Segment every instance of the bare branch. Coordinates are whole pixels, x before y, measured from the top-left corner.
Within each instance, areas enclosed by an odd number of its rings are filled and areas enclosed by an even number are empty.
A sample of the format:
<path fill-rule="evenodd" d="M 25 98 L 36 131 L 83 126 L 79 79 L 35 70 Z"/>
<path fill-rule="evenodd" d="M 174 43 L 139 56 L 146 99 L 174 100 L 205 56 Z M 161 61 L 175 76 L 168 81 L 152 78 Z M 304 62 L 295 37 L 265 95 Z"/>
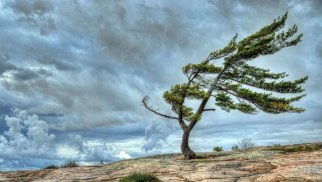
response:
<path fill-rule="evenodd" d="M 211 108 L 207 109 L 202 110 L 204 111 L 215 111 L 217 109 Z"/>
<path fill-rule="evenodd" d="M 158 112 L 156 108 L 155 110 L 151 105 L 150 107 L 148 103 L 149 97 L 150 96 L 145 96 L 142 101 L 143 104 L 145 108 L 152 112 L 156 114 L 167 118 L 172 119 L 178 120 L 179 118 L 171 116 L 166 115 Z"/>

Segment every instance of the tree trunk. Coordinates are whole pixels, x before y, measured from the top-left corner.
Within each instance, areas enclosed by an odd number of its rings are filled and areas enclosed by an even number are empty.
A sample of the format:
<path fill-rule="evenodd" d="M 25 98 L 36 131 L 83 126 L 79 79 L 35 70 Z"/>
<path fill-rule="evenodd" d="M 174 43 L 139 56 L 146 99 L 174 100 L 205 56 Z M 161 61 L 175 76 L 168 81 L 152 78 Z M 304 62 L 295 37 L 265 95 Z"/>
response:
<path fill-rule="evenodd" d="M 182 153 L 184 156 L 184 160 L 194 159 L 196 158 L 196 154 L 190 149 L 189 144 L 189 135 L 191 130 L 190 130 L 187 128 L 183 130 L 183 134 L 181 148 Z"/>

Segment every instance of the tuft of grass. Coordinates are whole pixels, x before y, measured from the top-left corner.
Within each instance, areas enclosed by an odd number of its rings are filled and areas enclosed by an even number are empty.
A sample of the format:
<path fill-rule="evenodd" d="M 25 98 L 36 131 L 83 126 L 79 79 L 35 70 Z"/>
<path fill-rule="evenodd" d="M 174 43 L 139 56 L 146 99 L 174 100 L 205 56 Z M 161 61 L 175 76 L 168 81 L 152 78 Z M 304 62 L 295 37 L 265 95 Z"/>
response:
<path fill-rule="evenodd" d="M 78 167 L 80 166 L 76 163 L 77 162 L 70 159 L 69 161 L 62 165 L 61 164 L 61 168 L 69 168 L 74 167 Z"/>
<path fill-rule="evenodd" d="M 55 165 L 49 165 L 43 168 L 44 169 L 58 169 L 59 167 Z"/>
<path fill-rule="evenodd" d="M 134 173 L 126 177 L 121 179 L 119 182 L 160 182 L 162 181 L 158 179 L 154 174 L 144 173 Z"/>
<path fill-rule="evenodd" d="M 287 146 L 275 145 L 270 148 L 270 150 L 280 151 L 287 152 L 292 152 L 309 151 L 315 151 L 321 149 L 322 149 L 322 144 L 312 144 L 308 145 L 299 145 Z"/>
<path fill-rule="evenodd" d="M 223 148 L 221 146 L 217 146 L 213 148 L 214 151 L 219 152 L 223 151 Z"/>

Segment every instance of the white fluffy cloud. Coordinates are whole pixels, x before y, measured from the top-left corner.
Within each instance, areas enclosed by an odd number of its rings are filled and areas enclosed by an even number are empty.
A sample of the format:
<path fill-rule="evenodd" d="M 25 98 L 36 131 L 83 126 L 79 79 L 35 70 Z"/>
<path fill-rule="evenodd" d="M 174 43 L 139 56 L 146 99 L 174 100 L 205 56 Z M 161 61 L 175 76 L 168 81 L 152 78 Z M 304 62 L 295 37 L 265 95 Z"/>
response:
<path fill-rule="evenodd" d="M 30 114 L 26 111 L 15 108 L 10 116 L 6 115 L 4 118 L 8 129 L 3 132 L 0 136 L 0 169 L 7 170 L 18 168 L 40 168 L 50 164 L 61 164 L 65 161 L 71 158 L 81 163 L 90 164 L 94 164 L 100 161 L 109 162 L 117 160 L 132 158 L 129 154 L 124 151 L 119 150 L 117 147 L 100 142 L 92 142 L 84 140 L 80 135 L 67 135 L 68 142 L 64 145 L 56 142 L 55 135 L 50 132 L 50 126 L 46 121 L 42 120 L 35 114 Z"/>
<path fill-rule="evenodd" d="M 12 109 L 13 116 L 5 115 L 5 121 L 9 129 L 3 133 L 0 137 L 0 145 L 2 150 L 0 155 L 9 155 L 13 153 L 18 152 L 23 155 L 31 155 L 36 154 L 43 155 L 52 149 L 55 137 L 55 134 L 48 134 L 49 126 L 46 122 L 39 119 L 37 115 L 30 115 L 25 111 L 17 109 Z"/>
<path fill-rule="evenodd" d="M 162 148 L 167 142 L 168 137 L 178 129 L 179 129 L 176 122 L 174 121 L 154 121 L 146 127 L 145 132 L 145 142 L 143 146 L 142 147 L 143 150 L 147 152 L 151 151 L 160 152 L 162 151 Z"/>
<path fill-rule="evenodd" d="M 50 133 L 49 132 L 49 126 L 47 122 L 42 120 L 36 115 L 29 115 L 26 111 L 17 109 L 12 109 L 12 115 L 10 116 L 6 115 L 4 119 L 6 123 L 8 129 L 1 134 L 0 135 L 0 149 L 1 147 L 0 157 L 2 160 L 0 166 L 5 169 L 16 168 L 14 167 L 20 166 L 23 168 L 27 166 L 32 168 L 33 167 L 38 167 L 38 165 L 42 165 L 46 162 L 57 158 L 55 148 L 55 135 Z M 38 162 L 41 160 L 43 162 Z M 36 162 L 37 160 L 38 164 Z"/>
<path fill-rule="evenodd" d="M 128 159 L 132 157 L 129 154 L 124 151 L 119 150 L 115 145 L 109 144 L 104 143 L 106 142 L 96 141 L 91 141 L 85 140 L 79 135 L 69 135 L 69 147 L 74 148 L 74 149 L 79 152 L 73 157 L 77 157 L 80 161 L 91 163 L 99 161 L 109 162 L 121 159 Z"/>

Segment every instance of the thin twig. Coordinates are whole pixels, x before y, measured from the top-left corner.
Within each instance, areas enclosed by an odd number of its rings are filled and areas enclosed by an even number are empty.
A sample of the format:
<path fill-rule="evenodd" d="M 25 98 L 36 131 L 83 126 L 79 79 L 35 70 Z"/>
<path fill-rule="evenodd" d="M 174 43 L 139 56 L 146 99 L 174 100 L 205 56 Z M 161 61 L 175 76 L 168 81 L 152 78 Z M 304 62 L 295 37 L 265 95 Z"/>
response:
<path fill-rule="evenodd" d="M 149 106 L 148 103 L 149 97 L 147 96 L 143 98 L 142 102 L 145 108 L 158 115 L 168 118 L 178 120 L 178 118 L 176 117 L 170 116 L 160 113 L 155 109 L 152 108 L 154 107 Z"/>

